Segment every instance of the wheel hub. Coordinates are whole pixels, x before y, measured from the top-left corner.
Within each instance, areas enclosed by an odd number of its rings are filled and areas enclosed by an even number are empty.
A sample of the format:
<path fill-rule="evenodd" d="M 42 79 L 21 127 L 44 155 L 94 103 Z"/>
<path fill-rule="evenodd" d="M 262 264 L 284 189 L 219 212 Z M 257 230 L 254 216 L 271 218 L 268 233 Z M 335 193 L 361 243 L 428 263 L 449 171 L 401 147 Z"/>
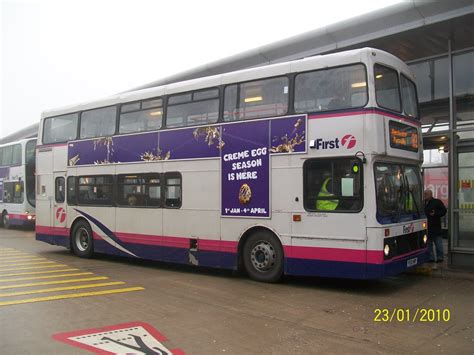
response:
<path fill-rule="evenodd" d="M 80 228 L 77 232 L 76 237 L 76 244 L 77 246 L 80 251 L 86 251 L 89 245 L 89 235 L 88 231 L 84 228 Z"/>
<path fill-rule="evenodd" d="M 251 251 L 251 260 L 252 264 L 257 270 L 262 271 L 267 271 L 275 265 L 276 255 L 275 251 L 272 245 L 266 241 L 261 241 L 256 244 Z"/>

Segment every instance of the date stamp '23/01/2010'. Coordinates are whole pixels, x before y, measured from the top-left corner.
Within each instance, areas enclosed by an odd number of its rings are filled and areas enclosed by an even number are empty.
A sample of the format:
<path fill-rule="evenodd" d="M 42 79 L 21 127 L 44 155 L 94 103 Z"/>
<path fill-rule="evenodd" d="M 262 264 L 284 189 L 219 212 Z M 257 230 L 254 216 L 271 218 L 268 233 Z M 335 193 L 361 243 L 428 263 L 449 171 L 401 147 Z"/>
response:
<path fill-rule="evenodd" d="M 384 322 L 388 323 L 393 322 L 449 322 L 451 319 L 451 311 L 447 308 L 442 309 L 426 308 L 418 308 L 414 309 L 404 308 L 396 308 L 391 309 L 385 308 L 378 308 L 374 309 L 374 315 L 373 322 Z"/>

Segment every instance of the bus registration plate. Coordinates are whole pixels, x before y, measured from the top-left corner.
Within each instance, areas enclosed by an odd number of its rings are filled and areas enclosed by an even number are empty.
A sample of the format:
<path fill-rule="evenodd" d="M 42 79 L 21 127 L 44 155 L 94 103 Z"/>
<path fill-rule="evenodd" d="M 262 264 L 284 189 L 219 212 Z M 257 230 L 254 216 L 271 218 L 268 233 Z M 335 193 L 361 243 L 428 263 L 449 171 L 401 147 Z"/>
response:
<path fill-rule="evenodd" d="M 416 265 L 418 260 L 416 259 L 418 258 L 414 258 L 407 260 L 407 267 L 410 267 Z"/>

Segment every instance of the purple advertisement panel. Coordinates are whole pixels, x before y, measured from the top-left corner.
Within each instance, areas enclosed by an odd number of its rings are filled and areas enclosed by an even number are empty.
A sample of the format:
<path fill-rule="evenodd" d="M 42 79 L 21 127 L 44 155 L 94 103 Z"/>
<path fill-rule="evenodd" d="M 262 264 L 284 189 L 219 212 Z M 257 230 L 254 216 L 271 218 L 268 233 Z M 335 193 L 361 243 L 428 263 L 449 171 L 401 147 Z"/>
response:
<path fill-rule="evenodd" d="M 219 157 L 222 144 L 221 130 L 221 126 L 204 126 L 202 127 L 160 132 L 159 139 L 159 146 L 163 153 L 170 159 L 187 159 Z"/>
<path fill-rule="evenodd" d="M 68 165 L 73 166 L 148 161 L 152 161 L 220 157 L 220 150 L 223 145 L 220 126 L 206 126 L 204 127 L 158 132 L 154 132 L 132 135 L 99 138 L 92 140 L 72 142 L 68 147 Z"/>
<path fill-rule="evenodd" d="M 151 132 L 111 137 L 103 137 L 90 140 L 71 142 L 68 146 L 68 166 L 92 165 L 133 162 L 209 158 L 219 158 L 222 149 L 227 149 L 228 139 L 233 139 L 222 130 L 234 131 L 239 127 L 247 127 L 239 133 L 244 141 L 247 136 L 254 135 L 259 136 L 261 140 L 265 140 L 265 145 L 268 149 L 268 154 L 284 154 L 305 152 L 306 116 L 292 116 L 277 119 L 252 121 L 219 126 L 203 126 L 195 128 L 186 128 L 169 131 Z M 263 124 L 268 128 L 264 131 L 260 130 Z"/>
<path fill-rule="evenodd" d="M 3 200 L 3 192 L 4 188 L 3 183 L 4 181 L 9 175 L 10 168 L 8 167 L 0 167 L 0 202 L 4 201 Z"/>
<path fill-rule="evenodd" d="M 72 142 L 68 144 L 68 166 L 97 164 L 105 164 L 113 162 L 112 158 L 113 150 L 113 141 L 112 137 L 104 137 L 92 140 Z"/>
<path fill-rule="evenodd" d="M 297 153 L 306 152 L 305 135 L 306 137 L 306 116 L 296 116 L 271 120 L 271 133 L 270 152 L 271 154 L 292 153 Z"/>
<path fill-rule="evenodd" d="M 142 161 L 149 160 L 157 160 L 158 153 L 157 149 L 158 143 L 158 132 L 142 134 L 112 137 L 103 137 L 92 140 L 72 142 L 68 146 L 68 166 L 108 164 L 113 163 Z"/>
<path fill-rule="evenodd" d="M 270 120 L 226 125 L 222 126 L 222 135 L 224 143 L 221 154 L 221 177 L 222 195 L 221 216 L 270 217 L 269 180 L 269 144 Z"/>
<path fill-rule="evenodd" d="M 155 132 L 136 135 L 119 136 L 113 137 L 112 152 L 112 158 L 115 163 L 159 160 L 163 160 L 162 153 L 158 148 L 158 133 Z"/>

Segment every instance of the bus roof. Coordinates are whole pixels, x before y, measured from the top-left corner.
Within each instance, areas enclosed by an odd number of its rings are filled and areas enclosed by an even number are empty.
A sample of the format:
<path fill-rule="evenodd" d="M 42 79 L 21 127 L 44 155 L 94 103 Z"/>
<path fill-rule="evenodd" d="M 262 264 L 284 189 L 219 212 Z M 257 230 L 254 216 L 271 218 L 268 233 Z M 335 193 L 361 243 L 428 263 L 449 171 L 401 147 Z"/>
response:
<path fill-rule="evenodd" d="M 167 95 L 201 89 L 214 87 L 227 84 L 242 82 L 280 75 L 284 75 L 288 73 L 314 70 L 353 63 L 363 62 L 366 63 L 370 61 L 371 56 L 377 57 L 376 61 L 395 66 L 408 77 L 413 78 L 408 66 L 398 58 L 391 54 L 381 50 L 366 47 L 364 48 L 347 51 L 309 57 L 303 59 L 252 68 L 179 82 L 156 87 L 123 93 L 96 100 L 49 110 L 43 111 L 41 118 L 50 117 L 102 107 Z"/>
<path fill-rule="evenodd" d="M 28 141 L 37 140 L 37 137 L 29 137 L 31 138 L 26 138 L 13 141 L 11 141 L 7 143 L 0 144 L 0 148 L 10 146 L 17 144 L 20 144 L 28 142 Z"/>

